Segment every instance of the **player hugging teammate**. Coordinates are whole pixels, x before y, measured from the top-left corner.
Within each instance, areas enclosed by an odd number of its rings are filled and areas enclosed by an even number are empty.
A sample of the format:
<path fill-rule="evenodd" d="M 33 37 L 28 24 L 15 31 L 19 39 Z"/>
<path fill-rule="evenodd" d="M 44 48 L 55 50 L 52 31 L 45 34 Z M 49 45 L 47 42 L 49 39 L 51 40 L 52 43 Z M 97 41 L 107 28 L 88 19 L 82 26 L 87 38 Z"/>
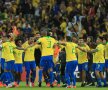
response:
<path fill-rule="evenodd" d="M 36 61 L 39 68 L 38 75 L 38 86 L 41 87 L 42 85 L 43 79 L 42 81 L 42 76 L 44 76 L 44 80 L 46 81 L 46 86 L 49 87 L 54 87 L 56 84 L 59 88 L 62 81 L 63 82 L 63 86 L 66 86 L 66 88 L 76 88 L 76 80 L 75 71 L 77 66 L 80 73 L 82 82 L 81 87 L 85 87 L 87 85 L 89 86 L 86 76 L 89 74 L 89 63 L 91 59 L 89 59 L 87 55 L 90 54 L 93 56 L 92 70 L 94 71 L 96 80 L 97 82 L 97 87 L 107 87 L 107 84 L 106 79 L 103 74 L 104 70 L 104 68 L 108 74 L 108 37 L 102 38 L 104 37 L 98 37 L 96 41 L 96 48 L 91 48 L 88 43 L 86 43 L 82 37 L 78 39 L 78 43 L 73 41 L 72 37 L 67 37 L 64 39 L 58 41 L 49 35 L 46 34 L 48 34 L 46 30 L 41 30 L 41 35 L 37 40 L 33 35 L 29 35 L 26 42 L 24 44 L 21 39 L 16 38 L 16 39 L 13 38 L 15 37 L 11 34 L 4 36 L 2 36 L 2 44 L 0 48 L 2 52 L 1 62 L 1 67 L 4 72 L 1 74 L 0 79 L 0 87 L 6 86 L 7 87 L 19 87 L 19 84 L 21 80 L 21 75 L 23 71 L 23 65 L 24 65 L 26 73 L 26 84 L 27 88 L 29 86 L 33 87 L 35 86 L 36 72 Z M 36 49 L 39 49 L 41 52 L 41 59 L 37 62 L 34 58 L 39 56 L 34 56 L 35 52 L 36 54 Z M 22 60 L 22 56 L 24 52 L 24 61 Z M 90 77 L 92 80 L 91 76 Z"/>

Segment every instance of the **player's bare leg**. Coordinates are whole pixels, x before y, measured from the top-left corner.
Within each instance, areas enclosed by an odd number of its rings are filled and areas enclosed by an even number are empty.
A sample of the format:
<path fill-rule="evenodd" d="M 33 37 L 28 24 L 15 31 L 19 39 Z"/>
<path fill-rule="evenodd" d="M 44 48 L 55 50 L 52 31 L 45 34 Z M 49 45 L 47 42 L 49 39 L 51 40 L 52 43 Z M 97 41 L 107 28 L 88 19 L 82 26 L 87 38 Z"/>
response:
<path fill-rule="evenodd" d="M 39 70 L 39 76 L 38 76 L 39 78 L 38 82 L 39 82 L 38 86 L 41 87 L 42 81 L 42 79 L 43 67 L 40 67 Z"/>
<path fill-rule="evenodd" d="M 105 76 L 104 78 L 103 72 L 100 72 L 101 79 L 104 84 L 103 88 L 104 87 L 107 87 L 107 84 Z"/>
<path fill-rule="evenodd" d="M 101 87 L 102 86 L 101 82 L 101 78 L 100 73 L 97 69 L 95 72 L 96 73 L 97 83 L 98 87 Z"/>
<path fill-rule="evenodd" d="M 86 76 L 86 71 L 82 70 L 82 76 L 81 74 L 82 79 L 82 83 L 81 87 L 83 87 L 87 84 L 85 84 Z"/>
<path fill-rule="evenodd" d="M 53 76 L 54 78 L 53 73 L 53 69 L 51 68 L 49 69 L 48 70 L 50 78 L 50 86 L 53 87 Z"/>

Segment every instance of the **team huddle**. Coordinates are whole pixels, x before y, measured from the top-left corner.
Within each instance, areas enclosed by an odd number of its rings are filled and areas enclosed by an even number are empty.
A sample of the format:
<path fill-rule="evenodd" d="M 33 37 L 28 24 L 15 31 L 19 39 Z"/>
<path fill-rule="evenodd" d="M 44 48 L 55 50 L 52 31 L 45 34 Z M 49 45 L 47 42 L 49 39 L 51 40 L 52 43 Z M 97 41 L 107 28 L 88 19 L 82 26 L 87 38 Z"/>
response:
<path fill-rule="evenodd" d="M 43 82 L 42 77 L 43 75 L 47 87 L 54 87 L 56 82 L 58 87 L 62 86 L 60 85 L 61 81 L 64 83 L 67 88 L 76 88 L 76 78 L 75 73 L 74 75 L 77 66 L 80 73 L 82 82 L 81 87 L 84 87 L 86 84 L 86 74 L 88 70 L 88 64 L 89 60 L 88 58 L 88 54 L 92 54 L 93 56 L 93 60 L 92 69 L 95 73 L 95 75 L 97 83 L 97 87 L 108 87 L 106 79 L 103 74 L 103 72 L 105 69 L 108 74 L 108 42 L 107 36 L 106 40 L 102 37 L 98 37 L 96 41 L 96 45 L 97 44 L 95 48 L 90 48 L 88 44 L 86 42 L 85 43 L 83 38 L 79 38 L 77 43 L 73 42 L 70 36 L 65 38 L 67 39 L 58 41 L 52 37 L 47 35 L 47 31 L 42 31 L 41 34 L 42 37 L 35 41 L 33 36 L 29 36 L 28 40 L 23 44 L 22 45 L 22 41 L 19 39 L 14 40 L 11 34 L 10 34 L 6 36 L 2 36 L 2 44 L 0 48 L 2 50 L 1 67 L 4 71 L 0 77 L 0 87 L 6 86 L 7 87 L 14 87 L 12 86 L 18 87 L 20 83 L 21 79 L 21 75 L 23 71 L 23 65 L 24 65 L 26 72 L 26 85 L 28 88 L 29 84 L 33 87 L 35 86 L 36 72 L 36 64 L 34 54 L 35 49 L 38 48 L 41 50 L 41 57 L 39 65 L 38 78 L 38 86 L 41 87 Z M 65 73 L 64 76 L 62 76 L 60 74 L 60 68 L 61 66 L 59 58 L 59 53 L 62 52 L 63 49 L 65 49 L 66 55 L 66 64 L 64 72 Z M 63 77 L 64 80 L 61 80 L 61 77 Z M 21 56 L 23 55 L 24 57 Z"/>

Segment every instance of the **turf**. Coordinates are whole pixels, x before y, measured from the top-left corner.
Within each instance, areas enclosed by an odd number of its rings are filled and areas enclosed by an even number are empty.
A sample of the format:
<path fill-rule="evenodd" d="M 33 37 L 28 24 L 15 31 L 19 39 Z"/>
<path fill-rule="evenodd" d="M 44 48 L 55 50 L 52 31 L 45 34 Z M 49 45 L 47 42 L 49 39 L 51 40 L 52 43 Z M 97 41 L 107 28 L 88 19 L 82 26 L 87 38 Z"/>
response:
<path fill-rule="evenodd" d="M 44 83 L 42 84 L 43 86 L 41 88 L 37 86 L 37 82 L 36 85 L 36 87 L 26 87 L 24 82 L 22 82 L 21 84 L 20 82 L 20 87 L 16 88 L 4 88 L 6 87 L 0 88 L 0 90 L 66 90 L 68 88 L 59 87 L 61 88 L 53 87 L 55 88 L 50 88 L 46 87 Z M 108 90 L 108 87 L 104 88 L 96 88 L 95 86 L 93 87 L 82 87 L 84 88 L 80 87 L 80 83 L 77 83 L 77 88 L 73 89 L 74 88 L 69 88 L 70 90 L 74 89 L 72 90 L 97 90 L 95 89 L 102 90 Z"/>

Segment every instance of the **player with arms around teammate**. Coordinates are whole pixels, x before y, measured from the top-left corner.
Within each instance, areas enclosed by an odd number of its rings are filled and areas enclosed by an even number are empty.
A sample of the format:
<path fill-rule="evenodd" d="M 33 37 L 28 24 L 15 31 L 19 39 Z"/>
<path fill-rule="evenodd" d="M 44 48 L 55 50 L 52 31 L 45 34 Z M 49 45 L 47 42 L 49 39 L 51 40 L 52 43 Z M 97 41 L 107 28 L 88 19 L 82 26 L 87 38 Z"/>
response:
<path fill-rule="evenodd" d="M 31 79 L 30 81 L 30 87 L 32 84 L 32 87 L 34 87 L 34 83 L 36 76 L 36 66 L 34 54 L 35 48 L 38 48 L 38 45 L 31 46 L 33 43 L 34 45 L 34 38 L 31 34 L 31 37 L 30 35 L 28 41 L 27 41 L 23 44 L 23 48 L 27 49 L 25 50 L 24 63 L 26 71 L 26 85 L 28 88 L 29 84 L 29 79 Z M 30 77 L 30 70 L 31 72 L 31 78 Z"/>
<path fill-rule="evenodd" d="M 88 63 L 87 52 L 85 52 L 79 49 L 77 49 L 78 61 L 78 68 L 80 73 L 82 77 L 80 78 L 82 78 L 82 82 L 81 87 L 83 87 L 87 84 L 85 82 L 86 80 L 86 71 L 88 71 Z M 87 51 L 90 50 L 89 46 L 87 45 L 85 45 L 83 38 L 79 38 L 79 42 L 78 43 L 81 48 Z"/>
<path fill-rule="evenodd" d="M 4 36 L 3 39 L 4 41 L 5 39 L 5 43 L 2 44 L 4 52 L 5 54 L 6 52 L 5 56 L 6 66 L 6 71 L 11 73 L 9 73 L 9 74 L 11 78 L 13 77 L 12 72 L 13 74 L 14 64 L 15 59 L 13 53 L 14 48 L 16 48 L 16 46 L 15 45 L 11 43 L 9 39 L 10 39 L 10 35 L 6 35 L 8 36 Z"/>
<path fill-rule="evenodd" d="M 52 70 L 53 66 L 53 54 L 54 52 L 53 47 L 56 42 L 57 41 L 53 38 L 49 36 L 47 36 L 47 31 L 43 30 L 41 33 L 42 36 L 44 36 L 40 38 L 37 42 L 37 43 L 41 45 L 42 48 L 41 53 L 42 51 L 42 56 L 40 62 L 39 78 L 39 87 L 41 87 L 42 80 L 42 76 L 43 68 L 44 70 L 46 66 L 47 66 L 49 74 L 50 80 L 50 86 L 53 87 L 53 68 Z"/>
<path fill-rule="evenodd" d="M 22 54 L 24 51 L 25 50 L 21 50 L 15 49 L 14 50 L 15 63 L 14 67 L 15 71 L 15 83 L 18 88 L 21 78 L 22 68 L 23 67 Z M 16 46 L 21 47 L 22 47 L 22 41 L 19 39 L 17 39 L 15 40 Z"/>
<path fill-rule="evenodd" d="M 14 68 L 14 64 L 15 58 L 14 57 L 13 50 L 17 48 L 17 49 L 21 49 L 23 48 L 16 47 L 16 45 L 10 42 L 10 35 L 6 35 L 8 36 L 3 36 L 2 39 L 4 43 L 2 44 L 3 48 L 2 46 L 3 52 L 5 53 L 5 57 L 6 65 L 5 70 L 7 73 L 7 77 L 8 75 L 11 80 L 8 81 L 10 82 L 14 82 L 13 74 Z"/>
<path fill-rule="evenodd" d="M 66 64 L 65 73 L 65 77 L 67 85 L 67 88 L 71 88 L 71 84 L 73 88 L 76 88 L 76 78 L 74 74 L 75 71 L 78 64 L 77 60 L 76 53 L 77 44 L 76 44 L 72 42 L 71 41 L 71 37 L 69 38 L 70 37 L 66 38 L 66 41 L 68 42 L 59 42 L 59 44 L 61 44 L 65 46 L 66 54 Z M 72 79 L 72 83 L 73 83 L 72 85 L 70 79 Z"/>
<path fill-rule="evenodd" d="M 94 60 L 95 58 L 95 67 L 93 68 L 95 71 L 96 76 L 97 80 L 97 87 L 102 87 L 102 83 L 101 82 L 105 83 L 104 84 L 104 87 L 108 86 L 107 85 L 106 80 L 103 74 L 103 73 L 105 66 L 105 62 L 104 53 L 105 49 L 103 43 L 102 45 L 103 37 L 98 37 L 96 41 L 97 45 L 96 49 L 91 50 L 88 52 L 93 53 L 94 53 L 94 58 L 95 56 Z"/>

